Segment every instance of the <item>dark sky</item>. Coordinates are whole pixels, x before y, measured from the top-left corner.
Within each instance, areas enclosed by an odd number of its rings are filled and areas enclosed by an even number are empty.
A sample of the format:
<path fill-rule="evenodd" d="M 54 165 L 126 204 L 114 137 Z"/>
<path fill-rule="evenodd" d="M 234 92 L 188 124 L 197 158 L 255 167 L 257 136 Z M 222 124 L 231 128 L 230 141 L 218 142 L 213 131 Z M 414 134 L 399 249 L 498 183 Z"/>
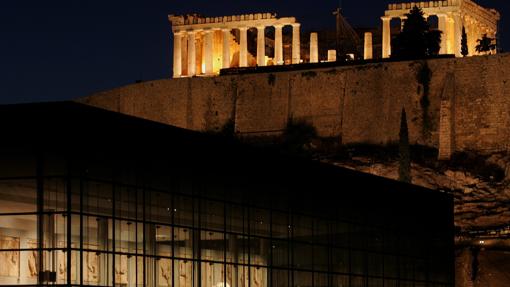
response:
<path fill-rule="evenodd" d="M 93 92 L 132 83 L 139 79 L 148 80 L 169 77 L 171 73 L 170 27 L 166 15 L 194 12 L 214 16 L 244 13 L 275 12 L 280 16 L 296 16 L 304 31 L 334 26 L 334 19 L 331 13 L 338 4 L 337 0 L 318 0 L 312 1 L 294 0 L 108 0 L 16 0 L 3 2 L 0 7 L 0 103 L 65 100 L 87 95 Z M 379 26 L 379 20 L 388 2 L 397 2 L 384 0 L 343 0 L 344 15 L 355 26 Z M 501 12 L 503 20 L 500 26 L 504 28 L 507 22 L 505 16 L 510 10 L 510 0 L 478 0 L 482 5 L 496 8 Z M 510 49 L 510 29 L 502 29 L 503 48 Z"/>

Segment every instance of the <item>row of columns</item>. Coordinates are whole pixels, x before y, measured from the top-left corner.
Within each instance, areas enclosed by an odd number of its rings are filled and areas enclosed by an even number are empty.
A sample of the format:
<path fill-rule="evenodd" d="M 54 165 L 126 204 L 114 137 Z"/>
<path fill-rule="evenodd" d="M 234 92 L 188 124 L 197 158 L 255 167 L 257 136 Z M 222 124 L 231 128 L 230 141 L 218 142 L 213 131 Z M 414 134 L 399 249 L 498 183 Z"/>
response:
<path fill-rule="evenodd" d="M 200 30 L 182 31 L 174 32 L 174 60 L 173 73 L 174 77 L 178 77 L 182 76 L 182 49 L 182 45 L 184 37 L 187 41 L 187 76 L 192 76 L 197 74 L 196 69 L 196 37 L 197 33 L 202 32 L 204 41 L 204 69 L 205 74 L 213 74 L 213 53 L 214 32 L 219 29 L 207 29 L 205 30 Z M 238 27 L 240 33 L 239 54 L 239 67 L 248 67 L 248 50 L 247 35 L 248 27 Z M 275 30 L 275 65 L 284 65 L 283 50 L 283 41 L 282 30 L 285 25 L 279 24 L 274 26 Z M 257 66 L 266 66 L 265 55 L 265 26 L 257 27 Z M 300 62 L 300 23 L 292 23 L 293 30 L 292 43 L 292 64 L 296 64 Z M 231 29 L 221 29 L 223 38 L 222 64 L 222 68 L 230 68 L 230 53 Z"/>
<path fill-rule="evenodd" d="M 452 13 L 444 14 L 435 14 L 438 18 L 438 29 L 443 32 L 440 49 L 440 54 L 454 54 L 459 58 L 461 55 L 462 27 L 465 25 L 461 14 L 457 12 Z M 389 58 L 391 54 L 391 27 L 390 22 L 393 17 L 387 16 L 381 17 L 383 30 L 382 37 L 382 54 L 383 58 Z M 480 32 L 480 25 L 473 24 L 471 25 L 466 25 L 466 32 L 470 30 L 468 38 L 472 39 L 469 41 L 476 41 L 483 33 Z M 406 16 L 399 17 L 403 26 Z M 475 47 L 474 43 L 468 46 Z M 475 51 L 470 51 L 471 55 Z"/>

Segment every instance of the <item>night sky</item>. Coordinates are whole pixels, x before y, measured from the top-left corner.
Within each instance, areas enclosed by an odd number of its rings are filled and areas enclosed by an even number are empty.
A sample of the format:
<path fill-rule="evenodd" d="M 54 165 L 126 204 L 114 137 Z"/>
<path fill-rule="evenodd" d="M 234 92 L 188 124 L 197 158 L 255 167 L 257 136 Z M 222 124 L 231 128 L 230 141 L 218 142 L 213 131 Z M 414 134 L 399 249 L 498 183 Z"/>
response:
<path fill-rule="evenodd" d="M 29 0 L 15 0 L 3 2 L 0 8 L 0 98 L 0 103 L 67 100 L 87 95 L 93 92 L 133 83 L 137 80 L 150 80 L 170 77 L 171 73 L 171 61 L 170 26 L 167 19 L 167 14 L 181 14 L 195 12 L 210 16 L 218 16 L 245 13 L 274 12 L 281 16 L 295 16 L 302 25 L 302 31 L 334 27 L 334 19 L 331 13 L 338 5 L 339 1 L 321 0 L 312 1 L 296 0 L 243 0 L 100 0 Z M 343 0 L 344 16 L 355 26 L 377 26 L 387 3 L 399 1 L 376 0 Z M 510 0 L 478 0 L 481 5 L 498 9 L 502 15 L 503 20 L 500 25 L 503 48 L 510 51 L 510 29 L 506 29 L 506 23 L 510 22 L 505 17 L 510 11 Z"/>

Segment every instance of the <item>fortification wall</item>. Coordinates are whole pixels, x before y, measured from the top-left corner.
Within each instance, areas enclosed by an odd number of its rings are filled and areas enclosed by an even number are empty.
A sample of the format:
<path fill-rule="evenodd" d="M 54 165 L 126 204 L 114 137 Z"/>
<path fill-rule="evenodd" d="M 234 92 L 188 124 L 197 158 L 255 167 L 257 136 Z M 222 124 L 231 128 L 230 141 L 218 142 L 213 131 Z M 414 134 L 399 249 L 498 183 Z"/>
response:
<path fill-rule="evenodd" d="M 326 137 L 337 137 L 343 144 L 360 143 L 385 144 L 398 141 L 401 110 L 406 109 L 411 142 L 444 149 L 446 154 L 460 150 L 497 151 L 508 150 L 510 135 L 510 54 L 501 54 L 493 56 L 441 59 L 423 61 L 391 62 L 344 67 L 287 72 L 250 74 L 215 77 L 170 79 L 139 83 L 99 93 L 79 100 L 84 103 L 176 126 L 199 131 L 219 130 L 232 118 L 235 122 L 235 131 L 242 136 L 276 135 L 282 132 L 290 118 L 307 120 L 316 127 L 320 135 Z"/>

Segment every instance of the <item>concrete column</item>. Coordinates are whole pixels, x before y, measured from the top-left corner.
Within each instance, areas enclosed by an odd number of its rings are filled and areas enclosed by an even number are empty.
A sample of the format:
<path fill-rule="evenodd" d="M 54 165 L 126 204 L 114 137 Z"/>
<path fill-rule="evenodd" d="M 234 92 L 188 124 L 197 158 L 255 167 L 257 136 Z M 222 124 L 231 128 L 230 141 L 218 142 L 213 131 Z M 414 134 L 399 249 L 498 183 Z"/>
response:
<path fill-rule="evenodd" d="M 318 63 L 319 59 L 318 52 L 318 34 L 315 32 L 314 32 L 310 34 L 310 63 Z"/>
<path fill-rule="evenodd" d="M 240 45 L 239 62 L 239 66 L 242 67 L 247 67 L 248 65 L 248 58 L 247 39 L 247 32 L 248 28 L 246 27 L 241 27 L 240 29 L 239 27 L 240 33 Z"/>
<path fill-rule="evenodd" d="M 301 59 L 300 54 L 300 28 L 301 24 L 297 23 L 293 23 L 295 24 L 292 24 L 293 29 L 292 46 L 292 64 L 299 64 Z"/>
<path fill-rule="evenodd" d="M 182 43 L 183 33 L 179 31 L 174 33 L 174 38 L 173 69 L 173 78 L 177 78 L 182 76 Z"/>
<path fill-rule="evenodd" d="M 196 35 L 195 31 L 189 31 L 188 34 L 188 76 L 192 76 L 196 75 L 196 41 L 195 37 Z"/>
<path fill-rule="evenodd" d="M 231 30 L 229 29 L 224 29 L 222 30 L 223 38 L 223 61 L 222 68 L 230 68 L 230 60 L 231 62 L 230 50 Z"/>
<path fill-rule="evenodd" d="M 266 66 L 265 57 L 265 26 L 260 26 L 262 27 L 257 27 L 257 65 L 260 66 Z"/>
<path fill-rule="evenodd" d="M 282 31 L 283 25 L 276 25 L 274 26 L 275 30 L 275 53 L 274 51 L 275 57 L 275 63 L 278 65 L 282 65 L 284 64 L 283 55 L 283 42 Z"/>
<path fill-rule="evenodd" d="M 391 28 L 390 24 L 391 18 L 389 17 L 381 17 L 381 19 L 383 23 L 383 29 L 382 50 L 382 57 L 385 58 L 389 58 L 391 53 Z"/>
<path fill-rule="evenodd" d="M 455 13 L 453 14 L 454 24 L 454 52 L 456 56 L 457 57 L 461 57 L 461 48 L 462 28 L 463 26 L 462 19 L 459 13 Z"/>
<path fill-rule="evenodd" d="M 204 73 L 209 75 L 214 73 L 213 72 L 213 40 L 214 32 L 211 30 L 205 30 L 204 33 L 204 64 L 205 68 Z"/>
<path fill-rule="evenodd" d="M 364 37 L 364 59 L 367 60 L 373 59 L 373 42 L 372 33 L 370 32 L 365 32 Z"/>
<path fill-rule="evenodd" d="M 447 25 L 447 19 L 445 14 L 439 14 L 437 15 L 438 19 L 438 29 L 442 32 L 441 39 L 440 50 L 440 54 L 447 54 L 447 46 L 448 32 L 446 27 Z"/>

